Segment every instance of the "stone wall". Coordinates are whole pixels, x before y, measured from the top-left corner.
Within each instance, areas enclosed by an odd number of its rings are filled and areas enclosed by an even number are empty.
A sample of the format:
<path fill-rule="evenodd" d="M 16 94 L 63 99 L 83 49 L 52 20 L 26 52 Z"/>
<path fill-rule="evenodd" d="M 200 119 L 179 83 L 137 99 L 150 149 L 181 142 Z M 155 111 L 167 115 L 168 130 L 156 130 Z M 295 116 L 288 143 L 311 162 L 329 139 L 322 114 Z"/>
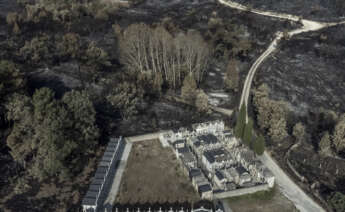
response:
<path fill-rule="evenodd" d="M 215 198 L 213 199 L 222 199 L 230 197 L 238 196 L 248 194 L 255 193 L 255 192 L 268 190 L 270 189 L 268 185 L 269 184 L 262 184 L 264 185 L 260 185 L 247 188 L 242 188 L 230 191 L 227 191 L 218 193 L 214 193 L 213 197 Z"/>

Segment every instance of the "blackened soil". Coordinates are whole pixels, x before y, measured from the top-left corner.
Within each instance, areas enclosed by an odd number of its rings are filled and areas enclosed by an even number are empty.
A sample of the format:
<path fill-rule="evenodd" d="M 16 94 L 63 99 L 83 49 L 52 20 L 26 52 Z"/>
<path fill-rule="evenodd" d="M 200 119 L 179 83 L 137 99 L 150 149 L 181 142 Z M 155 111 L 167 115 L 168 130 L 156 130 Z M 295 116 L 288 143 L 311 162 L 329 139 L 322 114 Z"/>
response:
<path fill-rule="evenodd" d="M 298 35 L 288 42 L 283 42 L 280 46 L 278 52 L 275 53 L 260 66 L 257 77 L 259 84 L 264 81 L 271 89 L 271 97 L 279 100 L 283 100 L 291 104 L 291 109 L 296 113 L 302 115 L 321 107 L 343 113 L 345 110 L 343 103 L 345 100 L 345 74 L 344 67 L 345 63 L 344 59 L 345 51 L 345 26 L 338 26 L 332 28 L 326 29 L 320 32 L 316 32 Z"/>
<path fill-rule="evenodd" d="M 251 7 L 255 9 L 261 9 L 259 10 L 269 11 L 280 12 L 299 16 L 308 19 L 320 21 L 338 21 L 344 19 L 344 5 L 343 1 L 333 0 L 281 0 L 279 1 L 275 0 L 234 0 L 234 1 Z"/>

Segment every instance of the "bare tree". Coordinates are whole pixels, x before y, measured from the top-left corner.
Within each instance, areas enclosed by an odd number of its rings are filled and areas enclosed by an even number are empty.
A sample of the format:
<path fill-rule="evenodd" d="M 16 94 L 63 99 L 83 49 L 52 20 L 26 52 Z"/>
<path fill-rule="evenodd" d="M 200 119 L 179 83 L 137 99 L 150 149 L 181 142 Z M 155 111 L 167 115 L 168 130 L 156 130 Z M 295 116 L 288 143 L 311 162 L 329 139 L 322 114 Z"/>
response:
<path fill-rule="evenodd" d="M 128 70 L 141 73 L 148 72 L 155 74 L 160 73 L 167 84 L 171 87 L 175 89 L 182 84 L 182 81 L 185 75 L 194 74 L 197 84 L 200 84 L 207 69 L 209 54 L 210 54 L 208 45 L 204 41 L 202 37 L 198 32 L 192 31 L 188 31 L 187 34 L 181 33 L 175 38 L 163 27 L 159 26 L 153 29 L 144 24 L 133 24 L 123 31 L 125 32 L 120 37 L 120 44 L 121 60 Z"/>

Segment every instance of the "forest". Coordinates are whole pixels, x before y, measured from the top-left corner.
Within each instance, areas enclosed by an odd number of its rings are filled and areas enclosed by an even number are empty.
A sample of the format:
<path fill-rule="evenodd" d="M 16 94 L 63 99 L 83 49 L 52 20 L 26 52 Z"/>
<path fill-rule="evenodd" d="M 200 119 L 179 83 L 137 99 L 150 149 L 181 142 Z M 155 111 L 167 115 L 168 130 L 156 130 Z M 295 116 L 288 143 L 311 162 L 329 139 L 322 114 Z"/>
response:
<path fill-rule="evenodd" d="M 224 75 L 215 84 L 225 90 L 231 98 L 230 106 L 236 109 L 244 78 L 251 64 L 272 38 L 276 31 L 294 27 L 291 23 L 267 19 L 226 9 L 215 3 L 188 4 L 174 5 L 170 8 L 148 8 L 144 1 L 131 1 L 125 5 L 93 0 L 17 0 L 16 7 L 5 16 L 0 17 L 0 162 L 5 165 L 0 167 L 0 197 L 0 208 L 6 211 L 42 211 L 42 209 L 56 211 L 78 211 L 83 196 L 107 141 L 112 136 L 126 136 L 176 127 L 214 118 L 210 108 L 208 93 L 210 77 L 218 67 Z M 325 154 L 342 156 L 344 152 L 344 118 L 334 117 L 329 113 L 320 116 L 320 125 L 314 126 L 310 131 L 300 117 L 292 116 L 285 103 L 270 98 L 268 86 L 259 86 L 253 93 L 252 107 L 247 110 L 253 117 L 250 124 L 239 129 L 246 143 L 262 155 L 264 142 L 269 148 L 292 143 L 300 137 L 316 136 L 321 142 L 314 148 Z M 345 195 L 332 189 L 327 198 L 334 209 L 341 206 Z M 235 115 L 225 122 L 231 126 L 235 126 L 236 115 L 242 112 L 236 110 Z M 252 130 L 258 131 L 258 142 L 253 142 Z M 329 120 L 327 127 L 321 124 L 323 120 Z M 152 14 L 144 15 L 147 10 Z"/>
<path fill-rule="evenodd" d="M 145 112 L 145 105 L 160 101 L 167 96 L 181 96 L 186 102 L 187 109 L 193 111 L 197 105 L 196 114 L 204 113 L 209 111 L 207 96 L 201 87 L 205 79 L 212 57 L 230 57 L 228 48 L 214 50 L 215 45 L 223 44 L 236 46 L 237 50 L 231 57 L 235 58 L 250 50 L 249 40 L 241 40 L 241 43 L 208 38 L 198 30 L 185 30 L 171 24 L 168 26 L 162 22 L 119 25 L 117 12 L 126 10 L 126 6 L 104 4 L 97 1 L 53 1 L 49 0 L 33 1 L 18 0 L 16 11 L 9 12 L 6 17 L 2 17 L 2 29 L 4 33 L 0 41 L 1 50 L 0 57 L 0 146 L 2 163 L 7 163 L 0 168 L 4 174 L 1 178 L 0 207 L 6 211 L 39 211 L 44 208 L 56 211 L 78 210 L 82 196 L 85 192 L 96 163 L 110 135 L 119 136 L 111 122 L 129 122 L 138 115 Z M 70 64 L 64 69 L 59 69 L 57 76 L 65 76 L 72 87 L 61 86 L 53 80 L 45 83 L 37 76 L 43 73 L 51 74 L 50 68 Z M 229 66 L 229 89 L 237 89 L 239 74 L 233 61 Z M 94 35 L 98 34 L 112 36 L 103 43 Z M 241 30 L 236 33 L 232 32 L 233 39 L 239 39 Z M 214 24 L 209 30 L 217 30 Z M 237 76 L 232 81 L 232 74 Z"/>

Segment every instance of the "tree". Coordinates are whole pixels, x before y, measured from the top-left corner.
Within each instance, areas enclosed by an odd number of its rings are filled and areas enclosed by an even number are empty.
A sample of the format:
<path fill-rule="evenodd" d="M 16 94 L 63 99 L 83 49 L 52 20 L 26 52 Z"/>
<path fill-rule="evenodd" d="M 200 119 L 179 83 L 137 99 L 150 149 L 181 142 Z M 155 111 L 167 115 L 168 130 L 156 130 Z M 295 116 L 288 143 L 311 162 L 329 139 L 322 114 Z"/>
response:
<path fill-rule="evenodd" d="M 259 136 L 254 143 L 253 148 L 256 154 L 261 155 L 264 153 L 265 149 L 265 139 L 263 135 L 259 135 Z"/>
<path fill-rule="evenodd" d="M 210 52 L 209 47 L 198 32 L 191 30 L 186 33 L 179 33 L 175 38 L 162 26 L 152 28 L 145 24 L 141 23 L 142 24 L 133 24 L 128 27 L 121 33 L 116 32 L 116 34 L 119 38 L 120 60 L 127 70 L 132 73 L 151 73 L 153 76 L 160 72 L 165 83 L 172 88 L 176 89 L 178 87 L 182 84 L 183 76 L 193 74 L 197 84 L 200 84 L 207 70 Z"/>
<path fill-rule="evenodd" d="M 82 164 L 83 155 L 88 154 L 88 150 L 92 149 L 98 139 L 98 129 L 95 124 L 95 111 L 91 102 L 85 92 L 73 91 L 66 93 L 62 100 L 57 100 L 53 91 L 47 88 L 37 89 L 32 98 L 22 95 L 14 94 L 6 107 L 8 111 L 7 119 L 13 123 L 13 128 L 6 142 L 11 150 L 11 154 L 16 161 L 24 165 L 25 170 L 35 178 L 41 180 L 59 174 L 67 175 L 71 172 L 77 172 Z"/>
<path fill-rule="evenodd" d="M 32 64 L 36 64 L 43 60 L 49 59 L 51 56 L 51 52 L 53 48 L 51 44 L 50 40 L 49 42 L 50 36 L 45 34 L 44 35 L 37 37 L 32 38 L 30 41 L 26 41 L 24 47 L 20 48 L 19 53 L 23 58 L 25 60 L 29 60 Z"/>
<path fill-rule="evenodd" d="M 34 107 L 35 120 L 37 120 L 38 124 L 42 122 L 44 118 L 45 118 L 52 108 L 56 106 L 55 104 L 56 104 L 54 95 L 55 95 L 53 91 L 51 89 L 47 88 L 44 87 L 35 91 L 35 92 L 32 99 L 32 103 L 34 106 Z"/>
<path fill-rule="evenodd" d="M 249 120 L 245 127 L 243 138 L 244 143 L 249 147 L 253 146 L 252 145 L 251 143 L 252 139 L 253 131 L 252 133 L 253 129 L 253 123 L 252 119 L 249 119 Z"/>
<path fill-rule="evenodd" d="M 340 118 L 338 122 L 335 127 L 333 135 L 333 143 L 337 152 L 339 153 L 344 151 L 345 149 L 345 114 L 343 114 Z"/>
<path fill-rule="evenodd" d="M 303 140 L 305 137 L 305 126 L 300 122 L 298 122 L 293 128 L 293 133 L 292 133 L 296 140 L 299 141 L 303 141 Z"/>
<path fill-rule="evenodd" d="M 239 74 L 237 68 L 238 61 L 234 60 L 236 59 L 231 59 L 228 64 L 227 66 L 225 78 L 225 84 L 228 89 L 236 91 L 238 90 L 239 78 Z"/>
<path fill-rule="evenodd" d="M 11 94 L 24 88 L 26 81 L 17 66 L 13 62 L 5 60 L 0 60 L 0 101 L 2 102 L 6 101 L 3 99 L 10 94 Z"/>
<path fill-rule="evenodd" d="M 279 119 L 273 119 L 271 123 L 271 125 L 268 131 L 268 135 L 272 138 L 272 140 L 276 141 L 280 141 L 287 137 L 288 135 L 287 131 L 286 122 L 285 118 L 281 118 Z"/>
<path fill-rule="evenodd" d="M 159 96 L 160 96 L 162 92 L 163 78 L 161 73 L 157 73 L 154 77 L 152 88 L 153 88 L 154 93 L 158 95 Z"/>
<path fill-rule="evenodd" d="M 195 104 L 194 103 L 196 97 L 197 91 L 196 93 L 197 87 L 197 86 L 196 82 L 192 73 L 191 73 L 187 76 L 186 76 L 183 82 L 183 87 L 182 85 L 181 92 L 182 98 L 191 104 Z"/>
<path fill-rule="evenodd" d="M 64 56 L 68 56 L 72 58 L 77 58 L 75 57 L 79 56 L 81 47 L 80 42 L 80 37 L 78 34 L 74 33 L 68 33 L 63 35 L 62 40 L 61 42 L 57 44 L 57 47 L 60 52 L 60 54 Z"/>
<path fill-rule="evenodd" d="M 14 24 L 13 29 L 13 33 L 17 35 L 21 33 L 20 27 L 19 26 L 17 22 L 15 23 Z"/>
<path fill-rule="evenodd" d="M 319 152 L 324 155 L 332 155 L 331 140 L 331 136 L 330 138 L 329 132 L 325 132 L 327 133 L 324 133 L 320 141 L 319 146 Z"/>
<path fill-rule="evenodd" d="M 209 109 L 208 97 L 206 93 L 202 90 L 200 90 L 202 89 L 198 90 L 196 98 L 195 104 L 199 112 L 207 112 Z"/>
<path fill-rule="evenodd" d="M 10 101 L 6 104 L 7 116 L 7 120 L 13 122 L 14 124 L 11 132 L 8 136 L 6 140 L 7 146 L 11 149 L 10 153 L 14 159 L 16 161 L 21 164 L 25 165 L 25 160 L 31 153 L 33 148 L 32 141 L 34 137 L 35 132 L 34 131 L 33 124 L 34 120 L 33 115 L 33 107 L 30 99 L 26 96 L 18 94 L 13 94 L 10 99 Z"/>
<path fill-rule="evenodd" d="M 243 138 L 244 130 L 246 122 L 246 108 L 245 104 L 242 104 L 241 108 L 240 109 L 239 113 L 237 117 L 235 129 L 235 136 L 238 138 Z"/>
<path fill-rule="evenodd" d="M 77 91 L 73 90 L 68 92 L 63 96 L 62 100 L 67 107 L 72 119 L 72 126 L 74 129 L 71 135 L 72 139 L 79 145 L 78 151 L 82 153 L 83 152 L 90 151 L 97 143 L 99 135 L 99 130 L 95 123 L 96 123 L 96 112 L 88 94 L 86 91 Z"/>
<path fill-rule="evenodd" d="M 266 84 L 262 84 L 254 93 L 254 97 L 253 100 L 255 108 L 257 112 L 257 118 L 259 127 L 266 132 L 267 132 L 270 137 L 275 141 L 280 141 L 288 136 L 287 129 L 286 124 L 287 126 L 286 116 L 287 118 L 287 108 L 285 102 L 272 100 L 268 98 L 269 89 Z"/>
<path fill-rule="evenodd" d="M 137 107 L 142 98 L 143 95 L 141 91 L 134 85 L 127 82 L 124 82 L 113 88 L 111 92 L 107 97 L 107 99 L 114 108 L 117 109 L 123 119 L 127 119 L 134 115 L 138 113 Z"/>
<path fill-rule="evenodd" d="M 332 196 L 331 197 L 330 199 L 329 197 L 329 201 L 336 212 L 344 212 L 345 210 L 345 195 L 340 192 L 334 192 Z"/>

